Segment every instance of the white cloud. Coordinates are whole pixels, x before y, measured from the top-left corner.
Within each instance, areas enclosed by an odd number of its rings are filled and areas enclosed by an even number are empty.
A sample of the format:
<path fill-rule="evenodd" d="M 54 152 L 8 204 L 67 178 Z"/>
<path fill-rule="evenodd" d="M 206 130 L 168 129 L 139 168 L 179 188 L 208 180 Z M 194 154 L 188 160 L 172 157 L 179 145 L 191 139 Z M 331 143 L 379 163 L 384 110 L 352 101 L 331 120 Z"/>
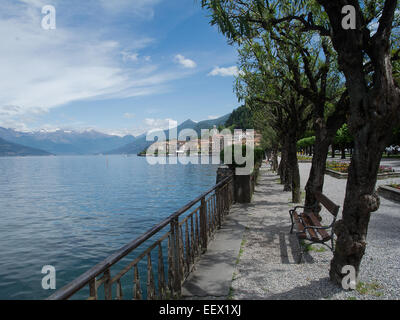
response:
<path fill-rule="evenodd" d="M 162 129 L 163 130 L 170 128 L 170 127 L 173 128 L 177 126 L 177 122 L 174 120 L 169 118 L 165 119 L 146 118 L 144 121 L 144 122 L 146 126 L 146 131 L 150 131 Z"/>
<path fill-rule="evenodd" d="M 213 120 L 219 118 L 219 116 L 209 115 L 208 118 L 209 120 Z"/>
<path fill-rule="evenodd" d="M 197 65 L 193 60 L 186 58 L 182 55 L 181 54 L 177 54 L 174 59 L 175 61 L 176 62 L 182 65 L 183 67 L 188 68 L 195 68 Z"/>
<path fill-rule="evenodd" d="M 234 66 L 229 67 L 225 68 L 221 67 L 216 67 L 207 75 L 212 76 L 220 76 L 224 77 L 231 76 L 236 76 L 239 74 L 239 70 L 238 67 Z"/>
<path fill-rule="evenodd" d="M 139 54 L 137 53 L 131 53 L 126 51 L 122 51 L 122 53 L 121 51 L 122 57 L 125 62 L 127 61 L 131 61 L 135 62 L 138 61 Z"/>
<path fill-rule="evenodd" d="M 2 43 L 0 53 L 0 126 L 21 120 L 23 116 L 39 114 L 48 111 L 53 108 L 75 101 L 89 99 L 99 99 L 122 98 L 154 94 L 167 91 L 169 81 L 185 76 L 183 73 L 160 71 L 156 65 L 150 64 L 126 67 L 121 60 L 121 52 L 126 52 L 125 58 L 133 61 L 138 58 L 137 51 L 148 45 L 152 40 L 145 37 L 137 37 L 129 43 L 129 49 L 124 48 L 119 41 L 112 41 L 102 38 L 102 31 L 97 29 L 93 30 L 84 28 L 75 29 L 58 25 L 56 30 L 42 30 L 40 22 L 42 17 L 40 7 L 44 2 L 40 0 L 24 0 L 24 4 L 18 4 L 5 0 L 4 4 L 7 10 L 0 12 L 0 36 Z M 138 1 L 144 6 L 156 1 Z"/>
<path fill-rule="evenodd" d="M 135 117 L 135 114 L 131 113 L 125 113 L 124 116 L 124 118 L 129 119 L 131 119 Z"/>

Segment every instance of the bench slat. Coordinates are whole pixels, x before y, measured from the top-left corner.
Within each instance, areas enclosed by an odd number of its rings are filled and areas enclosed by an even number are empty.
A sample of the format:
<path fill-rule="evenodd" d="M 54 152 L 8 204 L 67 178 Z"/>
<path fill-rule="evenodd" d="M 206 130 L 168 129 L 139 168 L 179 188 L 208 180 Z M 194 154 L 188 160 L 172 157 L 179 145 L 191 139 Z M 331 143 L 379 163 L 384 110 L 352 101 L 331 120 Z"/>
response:
<path fill-rule="evenodd" d="M 308 234 L 309 233 L 312 240 L 313 241 L 320 241 L 320 240 L 317 234 L 314 229 L 307 229 Z M 312 221 L 308 215 L 304 215 L 303 213 L 302 217 L 304 222 L 305 222 L 306 226 L 313 226 L 313 225 Z"/>
<path fill-rule="evenodd" d="M 331 237 L 327 232 L 325 229 L 316 229 L 316 230 L 321 236 L 324 242 L 330 240 L 331 238 Z M 310 214 L 309 217 L 311 220 L 313 225 L 318 227 L 322 227 L 321 223 L 320 222 L 317 217 L 313 214 Z"/>
<path fill-rule="evenodd" d="M 336 217 L 339 211 L 340 206 L 338 206 L 334 203 L 328 198 L 320 192 L 318 191 L 317 190 L 314 194 L 317 201 L 323 205 L 330 213 Z"/>
<path fill-rule="evenodd" d="M 312 222 L 309 220 L 307 216 L 303 214 L 298 214 L 295 210 L 294 212 L 294 217 L 297 224 L 299 234 L 298 235 L 299 238 L 303 239 L 307 239 L 307 235 L 306 232 L 308 232 L 309 233 L 312 240 L 313 241 L 319 241 L 319 237 L 313 229 L 307 229 L 307 231 L 305 231 L 305 226 L 312 226 Z M 305 225 L 301 222 L 301 218 L 302 219 Z"/>
<path fill-rule="evenodd" d="M 304 212 L 297 212 L 293 209 L 288 212 L 292 215 L 292 231 L 295 223 L 297 226 L 297 236 L 299 240 L 302 239 L 310 241 L 314 243 L 324 243 L 332 239 L 332 237 L 327 231 L 327 229 L 313 229 L 313 227 L 321 228 L 322 226 L 317 213 L 313 208 L 297 207 L 298 208 L 304 208 Z M 317 201 L 315 207 L 316 210 L 318 207 L 318 203 L 325 207 L 334 217 L 332 224 L 328 227 L 331 228 L 337 217 L 340 207 L 338 206 L 320 192 L 316 192 L 315 195 Z M 331 249 L 333 251 L 333 243 Z"/>

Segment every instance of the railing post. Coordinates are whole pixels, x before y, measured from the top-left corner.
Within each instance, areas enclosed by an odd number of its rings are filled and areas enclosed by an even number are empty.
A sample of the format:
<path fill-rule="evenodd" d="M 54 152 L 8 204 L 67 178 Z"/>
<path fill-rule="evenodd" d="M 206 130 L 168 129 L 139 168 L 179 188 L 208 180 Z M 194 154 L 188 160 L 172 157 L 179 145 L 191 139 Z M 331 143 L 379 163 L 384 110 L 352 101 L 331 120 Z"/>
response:
<path fill-rule="evenodd" d="M 229 209 L 231 208 L 232 200 L 231 195 L 230 184 L 228 181 L 227 188 L 227 193 L 228 199 Z"/>
<path fill-rule="evenodd" d="M 207 248 L 208 237 L 207 234 L 207 208 L 205 198 L 204 196 L 201 200 L 200 213 L 200 231 L 201 241 L 202 251 L 203 253 L 206 252 Z"/>
<path fill-rule="evenodd" d="M 235 198 L 234 185 L 234 179 L 233 176 L 229 184 L 230 188 L 231 201 L 231 205 L 235 202 Z"/>
<path fill-rule="evenodd" d="M 229 214 L 229 197 L 228 199 L 229 195 L 228 184 L 226 184 L 224 188 L 224 194 L 225 208 L 225 212 L 226 210 L 225 214 Z"/>
<path fill-rule="evenodd" d="M 107 269 L 104 273 L 105 280 L 104 284 L 105 294 L 105 300 L 112 300 L 112 291 L 111 274 L 110 269 Z"/>
<path fill-rule="evenodd" d="M 215 192 L 216 192 L 217 211 L 218 221 L 218 228 L 220 229 L 222 226 L 222 212 L 221 207 L 222 209 L 221 202 L 221 188 L 217 188 Z"/>
<path fill-rule="evenodd" d="M 178 216 L 171 221 L 171 225 L 172 255 L 173 266 L 174 274 L 172 287 L 173 289 L 173 294 L 174 298 L 179 298 L 181 294 L 181 276 L 180 251 L 180 246 L 179 227 L 179 223 Z"/>
<path fill-rule="evenodd" d="M 97 300 L 98 298 L 96 283 L 96 277 L 94 277 L 91 281 L 90 279 L 89 286 L 90 298 L 93 300 Z"/>
<path fill-rule="evenodd" d="M 225 214 L 225 187 L 222 187 L 221 198 L 221 217 L 223 218 Z"/>

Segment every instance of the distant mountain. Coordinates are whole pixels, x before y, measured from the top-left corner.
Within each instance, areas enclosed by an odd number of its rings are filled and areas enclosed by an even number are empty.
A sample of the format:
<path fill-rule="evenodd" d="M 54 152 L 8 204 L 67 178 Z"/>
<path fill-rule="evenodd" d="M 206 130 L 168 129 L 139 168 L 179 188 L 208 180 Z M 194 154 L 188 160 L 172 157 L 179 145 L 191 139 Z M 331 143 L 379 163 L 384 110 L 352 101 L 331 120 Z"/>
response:
<path fill-rule="evenodd" d="M 95 154 L 102 153 L 111 149 L 121 147 L 136 140 L 131 134 L 124 137 L 109 135 L 92 130 L 82 132 L 59 130 L 52 132 L 41 131 L 33 132 L 19 132 L 12 129 L 0 128 L 0 138 L 4 139 L 10 142 L 43 150 L 56 155 L 74 155 Z"/>
<path fill-rule="evenodd" d="M 201 129 L 212 129 L 214 125 L 217 127 L 221 125 L 223 126 L 229 118 L 231 114 L 228 114 L 221 117 L 214 119 L 210 120 L 206 120 L 196 123 L 195 127 L 193 128 L 197 133 L 200 138 L 201 133 Z"/>
<path fill-rule="evenodd" d="M 201 129 L 211 129 L 215 126 L 224 125 L 229 118 L 230 114 L 226 115 L 216 119 L 202 121 L 200 122 L 195 122 L 189 119 L 177 126 L 177 131 L 178 135 L 182 130 L 187 129 L 193 129 L 197 133 L 198 137 L 201 137 Z M 154 141 L 146 141 L 146 134 L 136 137 L 135 141 L 119 148 L 113 149 L 105 154 L 136 154 L 148 148 Z M 169 130 L 163 130 L 164 133 L 167 139 L 169 139 Z"/>
<path fill-rule="evenodd" d="M 51 155 L 51 154 L 45 151 L 37 149 L 24 146 L 10 142 L 7 141 L 1 138 L 0 139 L 0 156 L 42 156 Z"/>

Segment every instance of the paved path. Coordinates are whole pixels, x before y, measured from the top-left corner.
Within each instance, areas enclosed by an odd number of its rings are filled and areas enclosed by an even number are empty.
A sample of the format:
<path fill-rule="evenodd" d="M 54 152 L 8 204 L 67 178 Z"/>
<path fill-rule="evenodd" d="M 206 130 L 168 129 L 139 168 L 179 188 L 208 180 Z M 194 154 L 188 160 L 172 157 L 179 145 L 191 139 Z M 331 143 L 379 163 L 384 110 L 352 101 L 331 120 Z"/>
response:
<path fill-rule="evenodd" d="M 319 245 L 314 245 L 312 250 L 305 255 L 305 263 L 300 264 L 296 263 L 299 252 L 299 245 L 295 236 L 289 234 L 290 222 L 288 210 L 294 205 L 290 203 L 291 193 L 282 191 L 282 187 L 278 182 L 278 177 L 263 167 L 261 172 L 252 203 L 247 205 L 234 205 L 227 225 L 216 236 L 215 241 L 211 243 L 208 252 L 200 261 L 196 271 L 190 276 L 184 286 L 184 297 L 190 299 L 211 298 L 254 299 L 400 299 L 400 205 L 381 198 L 381 208 L 372 215 L 369 229 L 367 250 L 361 265 L 360 280 L 363 286 L 357 291 L 346 292 L 329 282 L 329 265 L 333 254 Z M 326 175 L 324 191 L 333 201 L 342 206 L 345 192 L 346 180 L 337 179 Z M 300 166 L 302 188 L 306 183 L 311 164 L 303 162 Z M 379 180 L 377 185 L 400 182 L 399 178 Z M 323 221 L 329 224 L 330 214 L 322 212 Z M 239 256 L 240 243 L 242 243 Z"/>
<path fill-rule="evenodd" d="M 207 251 L 196 265 L 196 270 L 190 274 L 183 286 L 182 299 L 225 299 L 228 297 L 233 275 L 240 249 L 244 231 L 248 221 L 247 210 L 247 205 L 241 204 L 235 204 L 231 209 L 230 213 L 226 218 L 221 229 L 217 231 L 214 237 L 210 243 Z"/>

